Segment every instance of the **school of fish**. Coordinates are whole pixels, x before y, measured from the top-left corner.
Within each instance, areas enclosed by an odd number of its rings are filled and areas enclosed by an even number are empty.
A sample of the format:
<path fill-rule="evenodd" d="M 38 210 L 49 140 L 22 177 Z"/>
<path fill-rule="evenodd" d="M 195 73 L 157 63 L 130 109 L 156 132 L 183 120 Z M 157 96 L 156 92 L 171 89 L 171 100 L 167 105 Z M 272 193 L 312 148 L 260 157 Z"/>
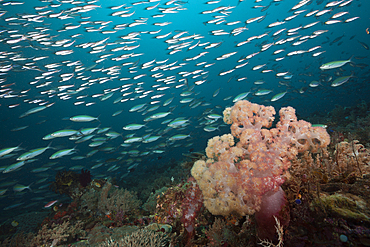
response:
<path fill-rule="evenodd" d="M 204 148 L 208 138 L 228 128 L 222 121 L 222 110 L 243 98 L 270 105 L 309 95 L 320 90 L 333 90 L 350 85 L 370 74 L 365 72 L 368 48 L 366 41 L 357 38 L 355 32 L 333 37 L 332 32 L 343 29 L 357 29 L 365 34 L 366 25 L 361 26 L 368 18 L 352 15 L 362 5 L 360 0 L 303 0 L 299 1 L 281 0 L 166 0 L 122 1 L 74 0 L 0 1 L 0 45 L 0 106 L 3 113 L 2 141 L 0 148 L 0 196 L 11 198 L 11 204 L 2 203 L 2 209 L 37 206 L 56 199 L 55 195 L 47 190 L 48 182 L 52 181 L 56 171 L 64 169 L 80 170 L 85 169 L 92 170 L 95 177 L 118 176 L 122 180 L 136 168 L 156 161 L 159 156 L 169 156 L 169 152 L 183 153 L 194 147 Z M 353 54 L 328 52 L 334 47 L 338 50 L 343 42 L 350 42 L 355 48 Z M 43 194 L 30 202 L 16 196 L 31 192 Z M 295 62 L 297 68 L 287 66 Z M 297 72 L 299 62 L 301 67 Z"/>

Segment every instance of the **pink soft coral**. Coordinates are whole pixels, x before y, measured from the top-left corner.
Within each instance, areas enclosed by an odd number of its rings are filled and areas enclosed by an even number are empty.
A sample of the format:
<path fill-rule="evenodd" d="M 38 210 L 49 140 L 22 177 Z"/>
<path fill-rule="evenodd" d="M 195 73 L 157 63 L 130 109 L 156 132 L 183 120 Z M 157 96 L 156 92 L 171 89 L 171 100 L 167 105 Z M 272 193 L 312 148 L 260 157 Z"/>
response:
<path fill-rule="evenodd" d="M 231 108 L 227 108 L 224 112 L 224 122 L 231 124 L 231 134 L 215 137 L 209 140 L 206 150 L 208 161 L 196 161 L 192 169 L 192 173 L 203 193 L 204 199 L 204 204 L 213 215 L 228 215 L 232 213 L 237 213 L 241 215 L 251 214 L 258 212 L 257 218 L 262 222 L 269 218 L 275 222 L 272 216 L 277 214 L 285 204 L 284 193 L 280 187 L 284 182 L 283 174 L 291 165 L 290 160 L 300 152 L 308 150 L 315 152 L 329 144 L 330 138 L 325 129 L 318 127 L 312 127 L 310 123 L 302 120 L 298 121 L 293 107 L 282 108 L 279 113 L 280 119 L 275 128 L 269 129 L 274 121 L 275 109 L 271 106 L 266 107 L 243 100 L 238 102 Z M 263 235 L 260 231 L 260 237 L 269 237 Z"/>

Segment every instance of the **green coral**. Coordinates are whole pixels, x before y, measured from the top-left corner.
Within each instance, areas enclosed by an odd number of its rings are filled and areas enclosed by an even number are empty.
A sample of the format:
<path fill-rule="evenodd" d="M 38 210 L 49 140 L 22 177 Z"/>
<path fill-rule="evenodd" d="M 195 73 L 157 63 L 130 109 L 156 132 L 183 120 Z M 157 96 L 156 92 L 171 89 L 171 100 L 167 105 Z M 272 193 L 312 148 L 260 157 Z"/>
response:
<path fill-rule="evenodd" d="M 343 218 L 351 220 L 370 222 L 370 212 L 365 201 L 359 197 L 351 194 L 345 193 L 347 194 L 343 194 L 335 193 L 337 194 L 329 195 L 325 194 L 321 194 L 319 199 L 314 200 L 311 204 L 311 210 L 318 207 L 323 208 L 327 211 L 331 213 L 336 214 Z"/>
<path fill-rule="evenodd" d="M 151 213 L 153 213 L 154 212 L 156 208 L 157 202 L 158 197 L 162 195 L 166 192 L 168 188 L 166 187 L 162 187 L 161 189 L 157 190 L 153 193 L 151 193 L 149 197 L 146 202 L 146 203 L 143 204 L 142 208 L 147 211 Z"/>

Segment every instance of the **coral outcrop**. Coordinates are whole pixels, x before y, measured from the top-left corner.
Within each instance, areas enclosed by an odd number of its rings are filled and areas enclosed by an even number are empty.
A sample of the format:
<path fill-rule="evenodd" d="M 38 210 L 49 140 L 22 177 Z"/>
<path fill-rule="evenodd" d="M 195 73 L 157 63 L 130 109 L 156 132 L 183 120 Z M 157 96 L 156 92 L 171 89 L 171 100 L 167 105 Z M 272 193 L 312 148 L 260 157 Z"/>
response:
<path fill-rule="evenodd" d="M 284 191 L 279 187 L 284 183 L 286 171 L 291 165 L 291 161 L 299 153 L 309 150 L 313 153 L 327 146 L 330 142 L 330 137 L 323 127 L 312 127 L 310 123 L 297 119 L 294 107 L 284 107 L 279 111 L 280 119 L 275 128 L 267 129 L 271 127 L 274 120 L 275 111 L 273 107 L 254 104 L 245 100 L 240 100 L 232 107 L 224 110 L 224 122 L 231 125 L 231 134 L 226 134 L 221 137 L 217 136 L 209 140 L 206 150 L 207 160 L 199 160 L 195 162 L 191 172 L 203 193 L 205 206 L 212 214 L 225 216 L 236 213 L 242 216 L 258 212 L 257 219 L 261 224 L 269 218 L 267 225 L 274 224 L 273 215 L 278 215 L 286 203 Z M 285 213 L 286 218 L 290 215 Z M 274 228 L 271 233 L 274 234 Z M 285 222 L 289 221 L 289 217 Z"/>

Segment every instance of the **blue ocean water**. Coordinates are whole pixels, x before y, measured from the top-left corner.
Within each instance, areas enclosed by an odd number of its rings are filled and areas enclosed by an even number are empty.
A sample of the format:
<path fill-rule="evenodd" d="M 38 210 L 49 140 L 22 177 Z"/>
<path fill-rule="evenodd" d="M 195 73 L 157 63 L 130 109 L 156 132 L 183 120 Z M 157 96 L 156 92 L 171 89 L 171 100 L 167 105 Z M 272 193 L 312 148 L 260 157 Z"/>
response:
<path fill-rule="evenodd" d="M 0 1 L 1 49 L 0 101 L 1 117 L 0 149 L 21 145 L 22 150 L 15 150 L 8 156 L 1 157 L 0 166 L 3 169 L 17 162 L 17 157 L 29 150 L 45 147 L 52 141 L 50 149 L 15 171 L 0 174 L 0 189 L 7 189 L 1 198 L 2 219 L 33 208 L 41 208 L 48 202 L 60 196 L 48 190 L 46 185 L 53 180 L 57 170 L 80 166 L 75 170 L 90 169 L 94 177 L 115 177 L 119 180 L 131 175 L 141 180 L 171 160 L 181 160 L 184 153 L 192 151 L 203 152 L 209 138 L 229 132 L 229 128 L 219 119 L 211 124 L 210 114 L 221 114 L 225 107 L 232 106 L 234 98 L 241 93 L 250 92 L 246 99 L 255 103 L 274 106 L 277 110 L 284 106 L 293 106 L 302 120 L 315 112 L 326 114 L 338 104 L 348 108 L 368 99 L 369 91 L 368 80 L 369 76 L 368 39 L 369 18 L 367 14 L 370 2 L 355 0 L 342 7 L 346 1 L 331 7 L 325 7 L 330 1 L 308 1 L 302 7 L 292 10 L 300 2 L 287 0 L 277 1 L 202 1 L 195 0 L 181 1 L 19 1 Z M 91 140 L 78 144 L 66 137 L 43 140 L 45 136 L 59 130 L 70 129 L 79 130 L 92 127 L 107 128 L 122 135 L 108 140 L 98 148 L 89 147 Z M 149 143 L 137 142 L 125 146 L 128 133 L 136 137 L 161 136 L 158 140 Z M 321 64 L 351 58 L 351 62 L 335 69 L 320 71 Z M 58 150 L 74 148 L 78 149 L 75 154 L 53 160 L 49 157 Z M 98 117 L 100 121 L 74 122 L 68 119 L 77 115 L 86 115 Z M 162 121 L 183 118 L 189 121 L 178 128 L 170 128 Z M 18 116 L 39 105 L 49 105 L 46 109 L 22 118 Z M 353 75 L 348 82 L 336 87 L 330 86 L 337 77 Z M 121 128 L 131 123 L 146 124 L 144 128 L 134 131 L 126 131 Z M 167 117 L 145 122 L 145 118 L 160 112 L 171 112 Z M 26 189 L 20 193 L 14 193 L 13 188 L 14 184 L 31 185 L 32 191 Z M 146 104 L 142 111 L 133 112 L 128 110 L 139 104 Z M 273 90 L 269 94 L 261 96 L 254 95 L 260 89 Z M 181 140 L 171 141 L 170 138 L 178 134 L 190 135 Z M 271 98 L 281 92 L 287 92 L 281 99 L 272 102 Z M 219 128 L 209 133 L 203 129 L 207 124 Z M 36 173 L 31 170 L 42 167 L 49 167 L 48 171 Z M 49 64 L 57 64 L 56 72 L 51 75 L 44 74 L 53 70 Z M 112 14 L 119 11 L 132 16 L 124 17 Z M 55 55 L 62 50 L 73 52 L 68 55 Z M 316 88 L 308 85 L 313 81 L 321 82 Z M 90 157 L 85 156 L 94 149 L 100 150 Z M 256 17 L 262 19 L 246 24 L 247 20 Z M 106 137 L 105 133 L 99 134 L 95 130 L 94 137 Z M 138 150 L 139 155 L 130 155 L 127 151 Z M 337 18 L 331 18 L 339 12 L 348 12 Z M 193 98 L 189 103 L 179 103 L 185 98 Z M 277 73 L 286 73 L 290 78 L 285 79 Z M 73 156 L 84 156 L 82 160 L 73 160 Z M 103 95 L 114 94 L 106 100 L 102 100 Z M 276 22 L 285 22 L 273 27 L 267 27 Z M 111 147 L 112 151 L 103 151 L 102 147 Z M 90 168 L 102 162 L 102 166 L 96 169 Z M 127 168 L 137 163 L 135 171 Z M 152 61 L 151 66 L 142 68 L 144 64 Z M 254 84 L 259 80 L 265 81 L 262 85 Z M 172 98 L 172 102 L 164 106 L 165 101 Z M 154 106 L 160 106 L 155 111 L 148 110 Z M 104 162 L 109 159 L 117 159 L 117 162 Z M 145 165 L 147 173 L 139 172 Z M 38 201 L 30 200 L 37 197 L 44 197 Z M 296 50 L 303 54 L 291 55 Z M 47 178 L 44 182 L 35 183 L 43 178 Z M 305 26 L 317 22 L 312 28 Z M 247 44 L 236 46 L 249 39 Z M 170 34 L 162 39 L 157 36 Z M 317 16 L 323 10 L 330 11 Z M 282 48 L 281 54 L 273 54 Z M 310 17 L 305 15 L 316 10 Z M 21 131 L 14 128 L 27 127 Z M 323 34 L 314 34 L 322 29 Z M 72 79 L 63 81 L 64 76 Z M 272 45 L 264 51 L 265 45 Z M 259 64 L 262 68 L 253 70 Z M 330 24 L 334 19 L 339 23 Z M 172 38 L 183 31 L 181 36 Z M 124 25 L 119 30 L 116 25 Z M 121 8 L 111 9 L 122 4 Z M 58 17 L 49 16 L 60 13 Z M 119 115 L 111 116 L 121 110 Z M 207 49 L 210 44 L 216 46 Z M 240 68 L 234 67 L 246 63 Z M 181 96 L 185 91 L 188 96 Z"/>

